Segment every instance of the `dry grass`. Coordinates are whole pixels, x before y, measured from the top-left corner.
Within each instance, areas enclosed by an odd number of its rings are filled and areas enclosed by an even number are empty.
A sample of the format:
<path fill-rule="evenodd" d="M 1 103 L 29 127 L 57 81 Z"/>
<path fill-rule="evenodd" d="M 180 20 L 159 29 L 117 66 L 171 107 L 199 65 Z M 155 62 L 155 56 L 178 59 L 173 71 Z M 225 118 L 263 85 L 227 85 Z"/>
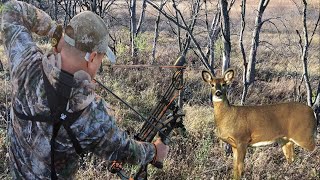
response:
<path fill-rule="evenodd" d="M 213 108 L 210 106 L 203 106 L 195 105 L 193 106 L 187 105 L 184 107 L 185 117 L 185 122 L 184 120 L 185 127 L 187 131 L 188 132 L 194 135 L 197 135 L 203 137 L 207 136 L 212 133 L 214 128 L 213 113 Z"/>
<path fill-rule="evenodd" d="M 185 91 L 185 104 L 183 110 L 186 115 L 184 121 L 186 131 L 178 130 L 174 131 L 171 138 L 170 151 L 163 170 L 158 170 L 149 166 L 149 179 L 180 179 L 184 180 L 217 179 L 231 179 L 232 167 L 232 157 L 226 157 L 224 151 L 215 135 L 215 129 L 213 115 L 213 109 L 209 101 L 209 87 L 202 82 L 201 72 L 204 68 L 195 54 L 191 50 L 187 56 L 188 66 L 185 73 L 186 86 Z M 272 46 L 262 43 L 258 51 L 258 56 L 256 80 L 248 94 L 247 104 L 267 104 L 280 102 L 300 100 L 305 103 L 305 94 L 304 84 L 300 82 L 302 71 L 298 41 L 295 29 L 301 30 L 300 18 L 294 4 L 289 0 L 280 0 L 278 1 L 271 1 L 264 18 L 280 16 L 286 26 L 276 20 L 280 33 L 272 25 L 266 25 L 261 32 L 261 40 L 269 42 Z M 320 130 L 318 127 L 317 144 L 316 149 L 312 152 L 308 152 L 299 147 L 295 147 L 296 161 L 288 166 L 282 153 L 280 145 L 274 144 L 270 146 L 258 148 L 249 148 L 245 161 L 244 179 L 320 179 Z M 104 70 L 97 78 L 101 80 L 116 93 L 140 112 L 146 116 L 158 101 L 171 79 L 172 70 L 159 68 L 153 69 L 109 68 L 105 62 Z M 232 67 L 237 70 L 237 76 L 235 81 L 232 85 L 229 93 L 231 103 L 239 104 L 242 91 L 242 62 L 238 47 L 239 15 L 240 11 L 239 0 L 236 3 L 231 11 L 232 41 Z M 130 64 L 130 46 L 128 29 L 118 24 L 128 24 L 128 14 L 122 10 L 126 6 L 122 4 L 112 12 L 120 21 L 111 22 L 111 34 L 117 38 L 118 64 Z M 132 135 L 136 134 L 142 123 L 134 113 L 105 91 L 97 88 L 97 93 L 104 97 L 114 108 L 117 121 L 120 127 L 128 131 Z M 178 54 L 177 40 L 166 23 L 162 23 L 156 59 L 156 63 L 164 65 L 173 64 Z M 119 179 L 114 175 L 108 172 L 107 167 L 108 163 L 89 154 L 82 163 L 75 179 Z M 5 88 L 1 88 L 0 94 L 0 179 L 9 179 L 6 154 L 5 111 L 6 107 L 5 100 Z M 150 64 L 153 23 L 156 12 L 149 6 L 147 10 L 148 24 L 143 27 L 144 32 L 140 38 L 140 43 L 139 63 Z M 309 51 L 309 70 L 313 90 L 315 89 L 320 79 L 320 45 L 320 35 L 318 30 Z M 249 0 L 247 6 L 248 24 L 244 39 L 245 47 L 248 53 L 256 8 L 258 0 Z M 9 83 L 5 79 L 5 72 L 0 72 L 0 87 L 6 86 L 10 93 Z M 312 15 L 319 9 L 318 0 L 309 0 Z M 205 35 L 200 33 L 201 26 L 195 30 L 200 32 L 196 35 L 204 49 L 206 43 Z M 3 46 L 0 46 L 0 60 L 8 70 L 8 65 L 4 53 Z M 219 68 L 221 63 L 219 59 L 220 53 L 219 48 L 216 53 L 216 62 L 215 67 Z M 186 12 L 189 8 L 188 0 L 178 6 Z M 49 49 L 48 44 L 40 43 L 41 48 Z M 213 12 L 215 2 L 211 2 L 211 9 Z M 314 20 L 315 16 L 309 16 L 310 20 Z M 311 30 L 313 26 L 311 22 L 309 26 Z M 203 18 L 203 14 L 199 19 Z"/>

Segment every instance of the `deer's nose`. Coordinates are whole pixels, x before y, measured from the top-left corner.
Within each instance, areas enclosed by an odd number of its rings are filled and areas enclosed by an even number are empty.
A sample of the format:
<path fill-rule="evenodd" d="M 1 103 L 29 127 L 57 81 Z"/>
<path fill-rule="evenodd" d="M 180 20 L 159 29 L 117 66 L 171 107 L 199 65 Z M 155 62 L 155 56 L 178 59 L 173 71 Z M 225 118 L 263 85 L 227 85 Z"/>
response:
<path fill-rule="evenodd" d="M 223 93 L 219 90 L 218 89 L 215 93 L 215 96 L 220 97 L 222 94 Z"/>

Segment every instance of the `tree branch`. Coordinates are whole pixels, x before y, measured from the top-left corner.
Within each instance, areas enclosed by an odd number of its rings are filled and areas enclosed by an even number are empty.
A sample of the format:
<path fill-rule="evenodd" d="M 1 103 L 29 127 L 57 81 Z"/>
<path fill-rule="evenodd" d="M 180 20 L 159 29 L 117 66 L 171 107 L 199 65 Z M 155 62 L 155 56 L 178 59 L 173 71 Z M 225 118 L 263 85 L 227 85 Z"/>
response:
<path fill-rule="evenodd" d="M 231 0 L 228 10 L 228 14 L 229 13 L 231 9 L 235 2 L 235 0 Z"/>
<path fill-rule="evenodd" d="M 140 32 L 143 20 L 145 15 L 146 5 L 146 0 L 143 0 L 142 2 L 142 6 L 141 13 L 139 19 L 138 25 L 137 26 L 136 35 Z"/>
<path fill-rule="evenodd" d="M 169 20 L 181 28 L 187 31 L 187 27 L 182 25 L 175 20 L 175 18 L 168 14 L 164 11 L 160 10 L 160 7 L 152 1 L 150 0 L 146 0 L 147 2 L 148 3 L 154 8 L 160 12 L 161 12 L 162 16 L 163 15 Z"/>
<path fill-rule="evenodd" d="M 298 41 L 301 51 L 301 55 L 303 52 L 303 47 L 302 42 L 302 38 L 299 31 L 297 29 L 296 32 L 299 38 L 299 43 Z"/>
<path fill-rule="evenodd" d="M 309 41 L 309 43 L 310 45 L 312 41 L 315 33 L 320 21 L 320 9 L 319 11 L 318 18 L 316 22 L 315 26 L 312 32 L 312 34 Z"/>
<path fill-rule="evenodd" d="M 152 7 L 159 11 L 169 20 L 188 32 L 188 34 L 193 42 L 197 48 L 201 56 L 201 59 L 200 59 L 204 65 L 207 69 L 213 72 L 213 71 L 209 64 L 208 65 L 208 60 L 206 58 L 204 53 L 203 53 L 199 44 L 190 30 L 187 25 L 186 22 L 182 16 L 181 12 L 179 10 L 178 12 L 181 17 L 181 19 L 183 23 L 183 25 L 182 25 L 175 20 L 175 18 L 167 14 L 164 10 L 160 10 L 159 6 L 152 1 L 150 0 L 146 0 Z"/>

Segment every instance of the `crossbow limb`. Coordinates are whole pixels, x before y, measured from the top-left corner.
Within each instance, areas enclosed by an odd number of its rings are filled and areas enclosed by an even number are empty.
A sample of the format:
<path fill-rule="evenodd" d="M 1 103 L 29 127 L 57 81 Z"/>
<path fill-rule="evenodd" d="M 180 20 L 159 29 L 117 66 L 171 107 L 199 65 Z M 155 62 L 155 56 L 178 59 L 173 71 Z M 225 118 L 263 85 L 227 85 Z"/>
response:
<path fill-rule="evenodd" d="M 169 140 L 170 142 L 169 136 L 172 130 L 179 127 L 183 128 L 183 121 L 182 117 L 185 115 L 179 112 L 180 108 L 176 105 L 175 100 L 179 95 L 179 91 L 183 88 L 184 84 L 183 79 L 183 72 L 185 68 L 184 66 L 186 61 L 184 56 L 179 57 L 175 63 L 175 66 L 179 67 L 173 75 L 172 80 L 168 88 L 158 104 L 154 108 L 150 116 L 146 119 L 143 125 L 138 134 L 133 137 L 137 140 L 147 142 L 152 142 L 157 133 L 161 139 L 163 143 L 168 144 Z M 147 168 L 148 164 L 140 166 L 139 170 L 133 177 L 126 174 L 126 171 L 122 168 L 122 162 L 113 161 L 109 168 L 110 172 L 115 173 L 123 180 L 147 180 Z M 153 165 L 158 168 L 162 168 L 164 164 L 157 162 Z"/>

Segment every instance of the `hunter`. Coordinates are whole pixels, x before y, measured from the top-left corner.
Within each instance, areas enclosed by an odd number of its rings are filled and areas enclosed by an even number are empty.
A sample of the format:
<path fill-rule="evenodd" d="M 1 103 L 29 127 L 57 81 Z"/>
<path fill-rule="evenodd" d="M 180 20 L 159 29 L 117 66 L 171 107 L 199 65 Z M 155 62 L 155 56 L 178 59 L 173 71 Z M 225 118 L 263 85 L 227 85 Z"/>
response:
<path fill-rule="evenodd" d="M 158 138 L 154 143 L 140 142 L 131 138 L 115 124 L 115 119 L 111 115 L 106 101 L 97 95 L 94 90 L 95 86 L 93 79 L 97 72 L 104 57 L 109 53 L 108 46 L 108 28 L 104 21 L 97 15 L 88 11 L 82 12 L 72 18 L 70 22 L 64 30 L 50 18 L 48 14 L 27 3 L 16 1 L 8 1 L 3 8 L 1 29 L 5 48 L 9 63 L 10 76 L 12 85 L 12 106 L 8 132 L 10 169 L 13 179 L 72 179 L 77 171 L 80 155 L 90 152 L 108 161 L 115 160 L 128 163 L 144 165 L 148 163 L 164 162 L 170 148 Z M 53 52 L 45 53 L 37 46 L 32 37 L 32 33 L 42 36 L 46 36 L 52 39 Z M 111 56 L 110 60 L 115 60 Z"/>

